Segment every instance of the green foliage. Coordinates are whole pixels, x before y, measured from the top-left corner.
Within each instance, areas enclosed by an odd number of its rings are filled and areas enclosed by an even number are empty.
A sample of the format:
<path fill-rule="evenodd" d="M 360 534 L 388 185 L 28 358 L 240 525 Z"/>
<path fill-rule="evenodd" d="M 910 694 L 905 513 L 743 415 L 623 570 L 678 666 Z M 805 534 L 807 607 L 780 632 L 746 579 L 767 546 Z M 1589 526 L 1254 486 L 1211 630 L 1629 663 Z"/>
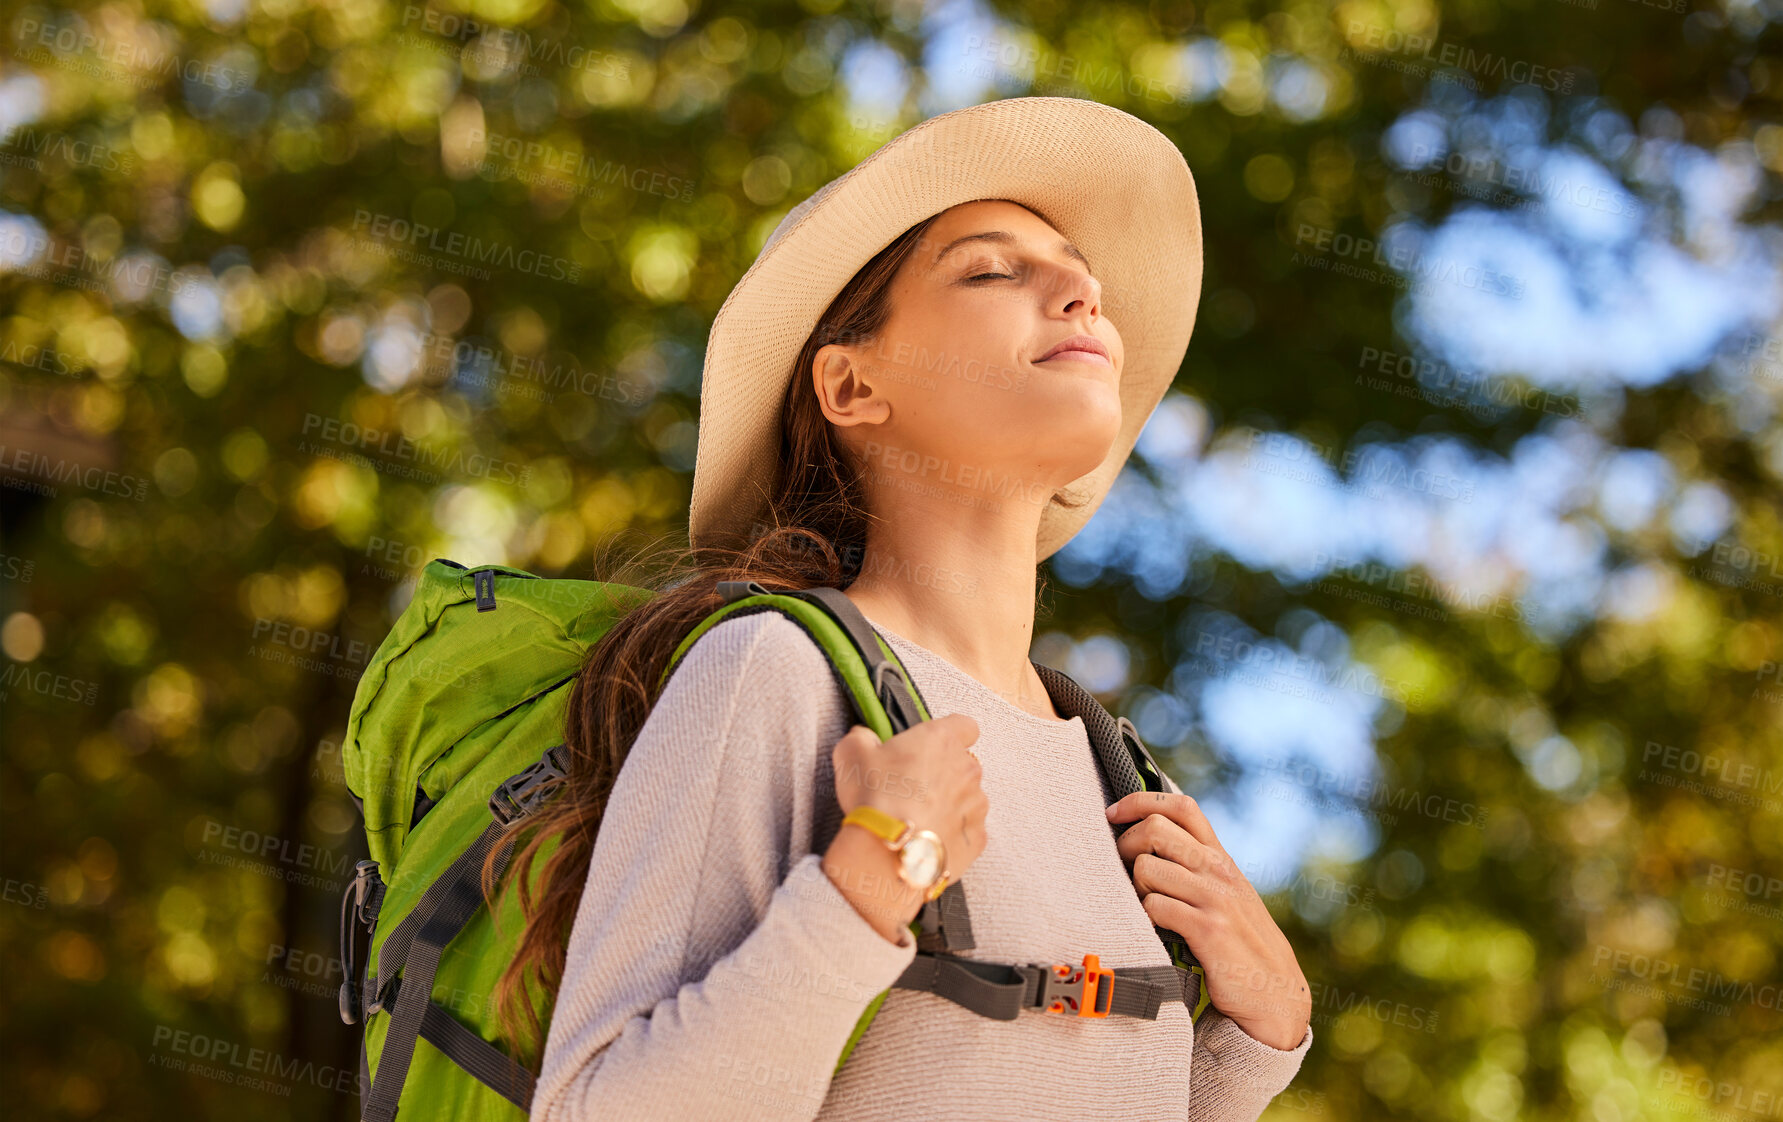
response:
<path fill-rule="evenodd" d="M 1178 389 L 1204 403 L 1217 429 L 1248 424 L 1339 447 L 1365 433 L 1448 432 L 1500 451 L 1544 421 L 1540 411 L 1477 412 L 1358 388 L 1353 354 L 1395 346 L 1394 290 L 1292 265 L 1301 224 L 1366 234 L 1401 212 L 1438 218 L 1457 202 L 1454 185 L 1410 186 L 1381 161 L 1382 131 L 1423 101 L 1428 77 L 1383 64 L 1366 39 L 1384 28 L 1565 72 L 1632 120 L 1660 106 L 1697 147 L 1750 142 L 1766 186 L 1748 223 L 1774 220 L 1783 160 L 1778 36 L 1761 7 L 1560 0 L 1347 0 L 1337 5 L 1167 2 L 1001 6 L 1031 65 L 998 62 L 1003 44 L 928 55 L 918 7 L 819 0 L 692 9 L 681 0 L 483 0 L 466 11 L 388 1 L 111 2 L 8 7 L 0 88 L 5 163 L 0 165 L 0 709 L 0 947 L 5 963 L 4 1073 L 21 1118 L 350 1118 L 357 1044 L 335 1015 L 337 889 L 360 854 L 338 746 L 355 683 L 429 557 L 592 578 L 591 556 L 684 532 L 705 331 L 784 211 L 918 118 L 921 88 L 985 67 L 996 96 L 1050 92 L 1105 100 L 1152 122 L 1179 144 L 1195 173 L 1207 226 L 1205 300 Z M 1309 606 L 1344 629 L 1361 664 L 1420 689 L 1378 739 L 1387 812 L 1369 857 L 1308 867 L 1271 901 L 1319 989 L 1313 1055 L 1268 1117 L 1611 1120 L 1774 1116 L 1783 1091 L 1783 881 L 1783 520 L 1776 374 L 1752 382 L 1772 405 L 1762 422 L 1707 376 L 1618 393 L 1606 440 L 1659 452 L 1684 479 L 1714 481 L 1733 502 L 1736 551 L 1684 558 L 1661 534 L 1612 532 L 1611 553 L 1656 575 L 1664 608 L 1634 621 L 1602 612 L 1558 642 L 1477 604 L 1426 613 L 1339 591 L 1300 588 L 1216 554 L 1161 601 L 1122 576 L 1053 584 L 1041 645 L 1116 633 L 1132 661 L 1112 704 L 1135 705 L 1187 657 L 1185 620 L 1214 607 L 1268 635 Z M 912 86 L 891 118 L 852 102 L 839 74 L 846 47 L 872 37 L 905 60 Z M 1260 78 L 1271 51 L 1305 60 L 1326 82 L 1316 113 L 1284 113 Z M 1233 762 L 1193 731 L 1161 747 L 1192 794 L 1235 782 Z M 1216 95 L 1195 99 L 1168 46 L 1208 35 L 1226 43 L 1234 71 Z M 1543 785 L 1559 737 L 1584 780 Z"/>

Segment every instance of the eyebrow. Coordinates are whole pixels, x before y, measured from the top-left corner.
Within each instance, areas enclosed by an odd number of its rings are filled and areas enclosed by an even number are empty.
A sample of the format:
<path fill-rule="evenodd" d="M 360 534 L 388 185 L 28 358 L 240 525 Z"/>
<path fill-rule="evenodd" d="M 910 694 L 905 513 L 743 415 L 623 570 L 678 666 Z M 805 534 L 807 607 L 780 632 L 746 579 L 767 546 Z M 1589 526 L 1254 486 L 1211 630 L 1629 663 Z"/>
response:
<path fill-rule="evenodd" d="M 977 241 L 984 241 L 1004 245 L 1013 245 L 1018 240 L 1007 231 L 995 230 L 966 235 L 955 239 L 942 248 L 933 260 L 932 265 L 937 265 L 954 249 L 966 243 Z M 1076 246 L 1067 240 L 1061 240 L 1056 247 L 1065 254 L 1083 264 L 1087 271 L 1090 267 L 1088 260 Z"/>

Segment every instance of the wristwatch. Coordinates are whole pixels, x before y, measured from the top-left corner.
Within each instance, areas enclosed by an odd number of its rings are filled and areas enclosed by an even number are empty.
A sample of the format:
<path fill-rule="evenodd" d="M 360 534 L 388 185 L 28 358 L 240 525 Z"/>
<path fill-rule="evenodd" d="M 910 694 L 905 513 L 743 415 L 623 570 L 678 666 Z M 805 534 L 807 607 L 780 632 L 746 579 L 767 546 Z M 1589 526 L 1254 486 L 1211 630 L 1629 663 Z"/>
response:
<path fill-rule="evenodd" d="M 899 877 L 908 885 L 925 893 L 925 899 L 934 899 L 944 891 L 950 880 L 946 864 L 945 847 L 938 835 L 876 808 L 862 805 L 849 812 L 843 819 L 843 825 L 858 825 L 880 838 L 899 858 Z"/>

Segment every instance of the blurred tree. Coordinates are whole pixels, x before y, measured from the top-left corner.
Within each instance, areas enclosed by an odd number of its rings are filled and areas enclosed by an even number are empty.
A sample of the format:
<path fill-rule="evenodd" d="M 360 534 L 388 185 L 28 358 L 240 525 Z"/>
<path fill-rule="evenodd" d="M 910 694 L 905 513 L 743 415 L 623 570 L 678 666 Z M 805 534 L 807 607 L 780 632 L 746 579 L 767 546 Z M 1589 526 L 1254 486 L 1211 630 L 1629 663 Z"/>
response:
<path fill-rule="evenodd" d="M 781 214 L 902 129 L 940 108 L 1029 92 L 1095 98 L 1150 120 L 1180 145 L 1196 175 L 1208 236 L 1201 316 L 1165 430 L 1133 463 L 1140 499 L 1175 479 L 1170 431 L 1193 456 L 1269 432 L 1351 475 L 1367 447 L 1449 437 L 1479 454 L 1459 471 L 1471 489 L 1531 438 L 1592 430 L 1605 466 L 1623 449 L 1654 451 L 1673 478 L 1670 527 L 1715 527 L 1691 549 L 1659 517 L 1619 518 L 1612 475 L 1572 481 L 1563 457 L 1517 469 L 1583 499 L 1562 520 L 1617 567 L 1564 627 L 1531 610 L 1541 563 L 1575 538 L 1480 554 L 1482 600 L 1409 564 L 1386 580 L 1333 565 L 1275 565 L 1189 534 L 1169 565 L 1126 546 L 1066 551 L 1053 565 L 1038 656 L 1068 661 L 1141 721 L 1191 792 L 1271 821 L 1314 811 L 1363 844 L 1320 848 L 1306 870 L 1258 870 L 1319 991 L 1314 1055 L 1271 1113 L 1359 1118 L 1672 1118 L 1715 1108 L 1772 1117 L 1783 1059 L 1777 996 L 1783 842 L 1783 569 L 1777 336 L 1710 337 L 1684 376 L 1577 389 L 1561 410 L 1422 391 L 1402 373 L 1361 369 L 1369 350 L 1418 355 L 1401 286 L 1333 270 L 1319 239 L 1376 239 L 1410 218 L 1431 228 L 1481 202 L 1506 212 L 1532 200 L 1496 163 L 1394 163 L 1392 137 L 1441 136 L 1444 152 L 1492 150 L 1483 121 L 1539 105 L 1539 145 L 1566 146 L 1651 207 L 1659 235 L 1700 236 L 1686 177 L 1750 175 L 1743 227 L 1775 222 L 1783 160 L 1776 5 L 1663 0 L 1144 4 L 613 4 L 110 1 L 9 7 L 0 73 L 0 823 L 0 951 L 6 958 L 4 1069 L 25 1117 L 351 1118 L 357 1041 L 335 1016 L 337 890 L 360 851 L 337 748 L 354 683 L 428 557 L 508 562 L 542 574 L 594 576 L 594 554 L 684 531 L 705 329 Z M 1379 773 L 1358 782 L 1244 756 L 1210 716 L 1232 638 L 1375 676 L 1356 688 Z M 1291 710 L 1296 682 L 1271 670 L 1258 696 Z M 1509 383 L 1519 395 L 1546 386 L 1533 361 Z"/>

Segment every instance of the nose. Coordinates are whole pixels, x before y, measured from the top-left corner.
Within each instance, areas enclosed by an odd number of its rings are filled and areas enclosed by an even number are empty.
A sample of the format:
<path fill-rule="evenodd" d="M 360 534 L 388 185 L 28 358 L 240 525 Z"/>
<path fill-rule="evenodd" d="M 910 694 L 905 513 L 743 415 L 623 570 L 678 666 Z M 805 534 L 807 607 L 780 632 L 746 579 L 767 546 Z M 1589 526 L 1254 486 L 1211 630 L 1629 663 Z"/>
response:
<path fill-rule="evenodd" d="M 1060 318 L 1087 311 L 1089 322 L 1093 322 L 1101 313 L 1102 286 L 1097 279 L 1082 269 L 1049 263 L 1045 289 L 1047 310 L 1050 315 Z"/>

